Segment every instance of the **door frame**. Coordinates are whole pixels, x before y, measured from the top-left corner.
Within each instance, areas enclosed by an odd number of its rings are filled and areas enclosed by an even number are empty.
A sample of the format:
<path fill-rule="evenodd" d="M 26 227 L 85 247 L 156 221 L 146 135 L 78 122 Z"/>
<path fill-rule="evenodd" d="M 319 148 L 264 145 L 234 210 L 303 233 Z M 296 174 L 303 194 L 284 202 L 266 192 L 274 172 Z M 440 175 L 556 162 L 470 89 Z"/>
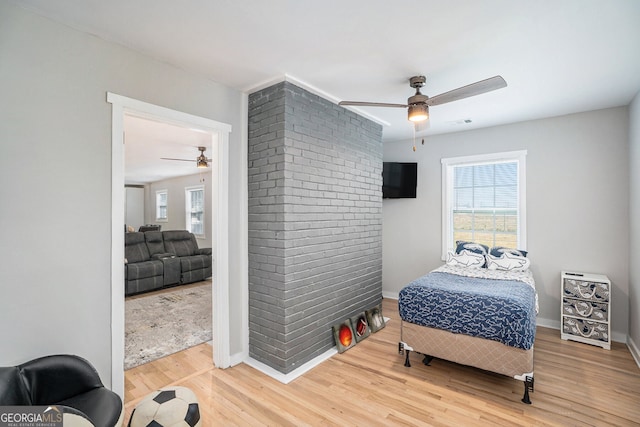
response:
<path fill-rule="evenodd" d="M 220 369 L 230 367 L 229 274 L 228 200 L 229 196 L 229 136 L 231 125 L 107 92 L 107 102 L 112 105 L 112 200 L 111 225 L 112 229 L 111 266 L 111 389 L 117 393 L 124 399 L 124 341 L 125 330 L 124 311 L 124 190 L 124 115 L 131 115 L 208 132 L 212 135 L 212 152 L 216 169 L 212 175 L 211 197 L 213 266 L 212 270 L 213 364 Z"/>

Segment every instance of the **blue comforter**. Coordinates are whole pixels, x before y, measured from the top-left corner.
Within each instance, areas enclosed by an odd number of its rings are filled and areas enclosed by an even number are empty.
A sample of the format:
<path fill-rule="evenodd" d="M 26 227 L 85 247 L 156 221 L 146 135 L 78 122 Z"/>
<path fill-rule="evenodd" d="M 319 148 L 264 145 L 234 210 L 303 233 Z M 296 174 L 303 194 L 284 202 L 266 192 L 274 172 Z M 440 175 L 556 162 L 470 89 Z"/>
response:
<path fill-rule="evenodd" d="M 432 272 L 404 286 L 399 295 L 399 312 L 402 320 L 415 324 L 498 341 L 506 345 L 527 350 L 532 348 L 535 337 L 536 315 L 535 290 L 528 284 L 517 281 L 467 277 L 441 272 Z"/>

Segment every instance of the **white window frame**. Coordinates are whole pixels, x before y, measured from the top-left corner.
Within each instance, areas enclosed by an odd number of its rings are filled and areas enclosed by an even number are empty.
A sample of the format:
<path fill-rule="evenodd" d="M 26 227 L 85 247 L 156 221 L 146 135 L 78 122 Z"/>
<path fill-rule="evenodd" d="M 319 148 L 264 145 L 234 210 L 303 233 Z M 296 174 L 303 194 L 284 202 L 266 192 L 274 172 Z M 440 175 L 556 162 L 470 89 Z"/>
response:
<path fill-rule="evenodd" d="M 167 188 L 162 190 L 156 190 L 155 194 L 155 210 L 156 222 L 168 222 L 168 192 Z M 166 199 L 165 212 L 166 216 L 164 217 L 160 217 L 159 214 L 159 207 L 160 209 L 159 201 L 159 197 L 162 193 L 166 195 Z"/>
<path fill-rule="evenodd" d="M 453 168 L 457 166 L 487 164 L 516 161 L 518 165 L 518 220 L 517 243 L 518 249 L 527 250 L 526 227 L 526 150 L 448 158 L 441 159 L 442 169 L 442 260 L 446 260 L 447 252 L 454 250 L 453 233 L 453 219 L 451 214 L 453 205 Z"/>
<path fill-rule="evenodd" d="M 194 234 L 198 238 L 205 238 L 205 234 L 206 232 L 205 227 L 206 205 L 205 201 L 203 199 L 202 210 L 202 233 L 194 233 L 191 228 L 191 192 L 198 191 L 202 191 L 204 199 L 206 197 L 204 185 L 185 187 L 185 219 L 186 229 Z"/>

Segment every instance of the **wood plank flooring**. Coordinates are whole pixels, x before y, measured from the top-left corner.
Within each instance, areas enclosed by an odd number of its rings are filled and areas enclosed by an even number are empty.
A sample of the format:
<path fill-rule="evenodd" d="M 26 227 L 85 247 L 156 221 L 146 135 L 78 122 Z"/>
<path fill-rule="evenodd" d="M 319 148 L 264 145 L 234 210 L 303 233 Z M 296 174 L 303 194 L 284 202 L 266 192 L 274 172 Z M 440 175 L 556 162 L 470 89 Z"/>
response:
<path fill-rule="evenodd" d="M 400 326 L 396 301 L 386 299 L 382 302 L 384 315 L 391 318 L 386 327 L 342 354 L 336 355 L 287 385 L 281 383 L 244 364 L 223 370 L 212 367 L 212 347 L 206 343 L 125 372 L 125 394 L 126 422 L 134 406 L 149 392 L 168 385 L 187 386 L 195 392 L 199 400 L 203 426 L 494 426 L 623 426 L 640 425 L 640 371 L 625 344 L 614 343 L 610 351 L 580 343 L 561 340 L 557 330 L 538 327 L 535 345 L 535 392 L 531 394 L 532 405 L 522 404 L 523 384 L 518 380 L 436 359 L 428 367 L 422 364 L 420 355 L 411 353 L 412 368 L 403 367 L 404 357 L 397 352 Z"/>

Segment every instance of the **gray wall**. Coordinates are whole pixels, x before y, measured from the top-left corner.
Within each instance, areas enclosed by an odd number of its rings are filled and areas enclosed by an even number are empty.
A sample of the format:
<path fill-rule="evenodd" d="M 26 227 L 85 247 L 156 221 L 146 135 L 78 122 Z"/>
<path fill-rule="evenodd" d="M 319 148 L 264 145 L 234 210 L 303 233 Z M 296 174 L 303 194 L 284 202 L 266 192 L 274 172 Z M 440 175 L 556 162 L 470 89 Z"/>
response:
<path fill-rule="evenodd" d="M 158 224 L 162 226 L 161 230 L 186 230 L 185 188 L 201 185 L 205 185 L 205 234 L 206 238 L 197 238 L 198 246 L 202 248 L 207 247 L 212 247 L 212 232 L 211 191 L 212 179 L 211 168 L 208 168 L 206 173 L 189 175 L 155 182 L 145 185 L 145 224 Z M 168 196 L 167 222 L 160 222 L 155 220 L 156 198 L 156 190 L 167 190 Z M 204 178 L 204 182 L 200 181 Z"/>
<path fill-rule="evenodd" d="M 334 346 L 331 326 L 374 306 L 381 301 L 381 236 L 382 218 L 381 179 L 382 157 L 382 127 L 285 81 L 249 96 L 249 270 L 250 356 L 281 372 L 288 373 Z"/>
<path fill-rule="evenodd" d="M 4 261 L 0 273 L 0 365 L 15 364 L 37 356 L 54 353 L 74 353 L 91 360 L 108 386 L 111 382 L 111 150 L 111 105 L 105 101 L 107 91 L 233 125 L 233 132 L 230 136 L 230 176 L 229 236 L 243 235 L 241 208 L 246 192 L 243 174 L 247 159 L 242 147 L 243 95 L 237 91 L 117 45 L 77 31 L 26 11 L 12 2 L 2 1 L 0 5 L 0 115 L 2 122 L 0 129 L 0 258 Z M 231 352 L 242 352 L 242 308 L 232 312 Z M 230 248 L 231 283 L 242 284 L 242 253 L 237 245 Z M 231 286 L 231 306 L 241 307 L 240 286 Z"/>
<path fill-rule="evenodd" d="M 607 274 L 613 283 L 612 319 L 613 339 L 625 341 L 628 330 L 629 308 L 629 259 L 627 252 L 629 241 L 629 180 L 628 117 L 626 108 L 622 107 L 425 138 L 425 145 L 419 143 L 415 154 L 411 148 L 412 142 L 384 143 L 384 161 L 418 161 L 417 199 L 385 200 L 383 206 L 383 289 L 384 295 L 395 295 L 408 282 L 441 265 L 441 158 L 527 149 L 526 168 L 527 200 L 527 235 L 529 255 L 537 285 L 540 306 L 539 323 L 559 328 L 560 308 L 560 270 L 571 270 Z"/>
<path fill-rule="evenodd" d="M 630 126 L 629 138 L 630 144 L 630 230 L 630 249 L 629 253 L 630 261 L 630 278 L 629 301 L 630 310 L 629 321 L 629 343 L 635 353 L 636 360 L 640 365 L 640 261 L 640 217 L 640 92 L 635 97 L 629 108 Z"/>

